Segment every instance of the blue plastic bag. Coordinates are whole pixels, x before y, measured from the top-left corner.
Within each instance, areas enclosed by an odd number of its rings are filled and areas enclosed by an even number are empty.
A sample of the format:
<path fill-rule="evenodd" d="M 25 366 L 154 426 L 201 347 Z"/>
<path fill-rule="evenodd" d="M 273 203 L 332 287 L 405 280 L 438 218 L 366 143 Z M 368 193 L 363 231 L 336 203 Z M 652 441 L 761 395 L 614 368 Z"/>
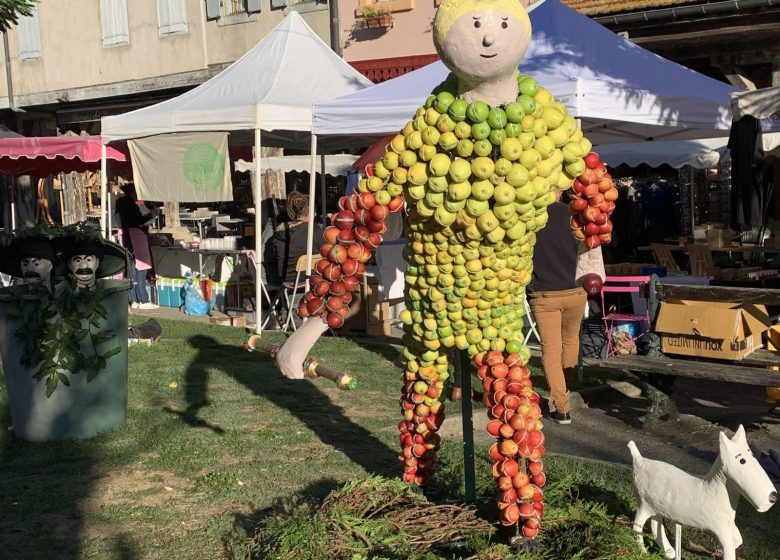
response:
<path fill-rule="evenodd" d="M 188 275 L 184 288 L 184 306 L 186 314 L 195 316 L 208 314 L 210 310 L 210 303 L 205 301 L 198 286 L 193 281 L 192 277 Z"/>

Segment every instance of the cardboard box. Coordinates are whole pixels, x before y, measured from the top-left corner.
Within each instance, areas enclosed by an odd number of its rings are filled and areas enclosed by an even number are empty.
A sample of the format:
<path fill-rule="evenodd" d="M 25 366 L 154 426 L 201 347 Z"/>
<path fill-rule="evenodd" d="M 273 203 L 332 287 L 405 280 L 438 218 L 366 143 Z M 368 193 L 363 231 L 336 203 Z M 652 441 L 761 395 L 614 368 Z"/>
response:
<path fill-rule="evenodd" d="M 238 327 L 245 327 L 246 325 L 245 316 L 238 316 L 220 315 L 218 316 L 211 316 L 209 319 L 210 324 L 217 325 L 229 326 Z"/>
<path fill-rule="evenodd" d="M 740 360 L 762 346 L 762 333 L 772 324 L 764 306 L 748 304 L 742 305 L 728 303 L 679 300 L 679 301 L 662 302 L 657 320 L 655 329 L 661 338 L 663 353 L 731 360 Z"/>

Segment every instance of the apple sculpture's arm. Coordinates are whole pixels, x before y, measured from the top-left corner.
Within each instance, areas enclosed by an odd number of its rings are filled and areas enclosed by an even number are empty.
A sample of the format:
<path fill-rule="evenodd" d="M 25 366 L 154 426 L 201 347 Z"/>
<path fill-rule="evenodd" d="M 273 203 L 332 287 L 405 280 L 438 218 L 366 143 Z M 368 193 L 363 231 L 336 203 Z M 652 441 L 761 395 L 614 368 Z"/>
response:
<path fill-rule="evenodd" d="M 388 155 L 382 160 L 367 168 L 367 177 L 361 180 L 358 191 L 339 200 L 339 211 L 330 216 L 330 225 L 324 232 L 325 243 L 321 246 L 320 253 L 323 258 L 316 263 L 310 282 L 310 288 L 299 303 L 297 313 L 307 321 L 282 346 L 276 354 L 277 363 L 283 375 L 294 380 L 305 378 L 303 364 L 309 352 L 319 338 L 328 328 L 337 329 L 342 326 L 349 312 L 349 304 L 363 277 L 366 263 L 371 259 L 374 251 L 382 242 L 382 235 L 387 230 L 386 219 L 389 213 L 403 210 L 404 200 L 402 194 L 406 176 L 400 177 L 402 166 L 396 174 L 391 174 L 381 162 L 398 154 L 388 149 Z M 398 134 L 391 142 L 397 149 L 404 144 L 404 136 Z"/>
<path fill-rule="evenodd" d="M 612 239 L 612 229 L 611 216 L 615 208 L 615 202 L 618 198 L 618 192 L 613 183 L 611 174 L 607 172 L 606 166 L 595 152 L 589 152 L 584 159 L 587 168 L 574 181 L 568 192 L 570 199 L 571 227 L 576 238 L 582 241 L 591 249 L 610 243 Z"/>

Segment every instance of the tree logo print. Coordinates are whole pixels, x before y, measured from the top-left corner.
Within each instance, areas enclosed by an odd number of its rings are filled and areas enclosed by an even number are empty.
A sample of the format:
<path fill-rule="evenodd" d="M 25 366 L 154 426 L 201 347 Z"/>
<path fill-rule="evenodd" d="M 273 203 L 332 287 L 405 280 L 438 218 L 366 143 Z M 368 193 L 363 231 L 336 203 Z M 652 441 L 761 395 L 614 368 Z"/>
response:
<path fill-rule="evenodd" d="M 207 192 L 220 188 L 224 180 L 224 157 L 217 148 L 210 144 L 204 143 L 199 143 L 191 145 L 185 152 L 182 164 L 184 175 L 188 183 L 197 191 Z"/>

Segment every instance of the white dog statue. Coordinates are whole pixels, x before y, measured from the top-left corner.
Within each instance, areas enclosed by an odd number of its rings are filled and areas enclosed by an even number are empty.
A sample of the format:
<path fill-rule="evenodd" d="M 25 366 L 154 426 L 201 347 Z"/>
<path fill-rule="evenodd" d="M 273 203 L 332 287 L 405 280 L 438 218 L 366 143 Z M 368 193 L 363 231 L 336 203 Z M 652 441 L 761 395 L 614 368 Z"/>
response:
<path fill-rule="evenodd" d="M 740 495 L 744 496 L 757 511 L 764 512 L 770 509 L 777 499 L 777 493 L 767 474 L 753 455 L 747 443 L 744 428 L 740 425 L 733 438 L 729 439 L 724 433 L 720 433 L 719 455 L 708 474 L 703 477 L 693 476 L 667 463 L 643 458 L 632 440 L 628 445 L 633 458 L 633 483 L 638 503 L 638 507 L 633 526 L 640 544 L 642 544 L 642 531 L 647 520 L 651 519 L 651 530 L 656 543 L 664 552 L 667 558 L 675 558 L 675 551 L 667 538 L 663 523 L 664 518 L 686 526 L 711 531 L 719 539 L 723 552 L 723 560 L 736 560 L 736 549 L 743 543 L 741 535 L 735 523 L 736 510 Z"/>

